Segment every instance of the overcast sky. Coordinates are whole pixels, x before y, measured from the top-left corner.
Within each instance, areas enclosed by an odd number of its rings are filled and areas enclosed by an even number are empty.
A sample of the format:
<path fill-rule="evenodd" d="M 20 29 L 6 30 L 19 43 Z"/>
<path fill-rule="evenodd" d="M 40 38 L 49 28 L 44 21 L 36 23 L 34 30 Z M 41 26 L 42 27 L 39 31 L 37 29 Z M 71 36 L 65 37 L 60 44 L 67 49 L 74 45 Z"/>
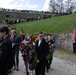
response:
<path fill-rule="evenodd" d="M 14 9 L 25 10 L 34 10 L 43 11 L 47 11 L 49 6 L 48 5 L 50 0 L 0 0 L 0 8 Z M 59 0 L 57 0 L 57 1 L 58 1 Z M 65 1 L 66 0 L 64 0 L 64 1 Z"/>

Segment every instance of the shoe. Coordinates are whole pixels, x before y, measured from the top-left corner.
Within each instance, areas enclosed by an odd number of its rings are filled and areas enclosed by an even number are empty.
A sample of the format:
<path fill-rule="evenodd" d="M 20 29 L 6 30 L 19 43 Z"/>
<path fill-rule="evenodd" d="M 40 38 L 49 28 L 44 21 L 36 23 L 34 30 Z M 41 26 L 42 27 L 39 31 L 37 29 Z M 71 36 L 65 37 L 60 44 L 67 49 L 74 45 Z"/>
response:
<path fill-rule="evenodd" d="M 7 72 L 7 73 L 11 73 L 11 69 L 10 68 Z"/>
<path fill-rule="evenodd" d="M 13 70 L 16 70 L 16 67 L 13 67 Z"/>
<path fill-rule="evenodd" d="M 50 70 L 45 71 L 48 73 L 49 71 Z"/>
<path fill-rule="evenodd" d="M 16 67 L 16 71 L 19 71 L 18 67 L 17 69 Z"/>
<path fill-rule="evenodd" d="M 27 75 L 29 75 L 29 72 L 27 72 Z"/>

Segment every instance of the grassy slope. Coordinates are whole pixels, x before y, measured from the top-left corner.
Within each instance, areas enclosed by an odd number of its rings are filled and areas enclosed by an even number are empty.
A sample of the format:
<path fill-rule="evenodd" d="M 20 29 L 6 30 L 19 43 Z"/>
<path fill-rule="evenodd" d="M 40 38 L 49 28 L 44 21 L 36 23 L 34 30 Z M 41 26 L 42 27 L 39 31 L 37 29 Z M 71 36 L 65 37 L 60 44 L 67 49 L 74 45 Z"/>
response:
<path fill-rule="evenodd" d="M 31 34 L 38 33 L 36 32 L 42 31 L 48 33 L 56 34 L 60 33 L 64 33 L 73 32 L 74 20 L 76 20 L 76 14 L 72 14 L 72 15 L 63 16 L 51 18 L 49 19 L 40 20 L 36 21 L 26 22 L 18 24 L 12 25 L 9 27 L 13 28 L 11 27 L 16 27 L 18 31 L 19 34 L 20 29 L 21 27 L 24 31 L 24 33 L 28 33 L 27 32 Z"/>

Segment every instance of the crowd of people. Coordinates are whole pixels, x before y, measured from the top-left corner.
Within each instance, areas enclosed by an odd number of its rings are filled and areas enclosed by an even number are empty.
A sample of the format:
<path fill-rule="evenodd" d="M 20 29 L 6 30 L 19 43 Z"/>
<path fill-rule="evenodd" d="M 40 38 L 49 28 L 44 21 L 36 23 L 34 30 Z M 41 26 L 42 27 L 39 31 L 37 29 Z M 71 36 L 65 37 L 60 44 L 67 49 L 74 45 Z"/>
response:
<path fill-rule="evenodd" d="M 21 52 L 23 59 L 23 60 L 25 64 L 24 64 L 26 68 L 27 75 L 29 75 L 29 70 L 27 69 L 33 70 L 31 71 L 35 70 L 35 75 L 45 75 L 45 72 L 49 72 L 50 66 L 52 62 L 53 58 L 53 54 L 55 50 L 56 46 L 55 48 L 55 41 L 54 37 L 50 34 L 46 35 L 42 32 L 39 32 L 38 35 L 28 35 L 28 34 L 25 36 L 22 29 L 21 28 L 20 35 L 17 35 L 16 30 L 14 27 L 10 32 L 9 29 L 7 26 L 3 26 L 1 27 L 0 28 L 0 75 L 8 75 L 8 72 L 12 72 L 10 71 L 13 70 L 19 71 L 19 51 Z M 29 66 L 27 65 L 28 63 L 29 65 Z"/>

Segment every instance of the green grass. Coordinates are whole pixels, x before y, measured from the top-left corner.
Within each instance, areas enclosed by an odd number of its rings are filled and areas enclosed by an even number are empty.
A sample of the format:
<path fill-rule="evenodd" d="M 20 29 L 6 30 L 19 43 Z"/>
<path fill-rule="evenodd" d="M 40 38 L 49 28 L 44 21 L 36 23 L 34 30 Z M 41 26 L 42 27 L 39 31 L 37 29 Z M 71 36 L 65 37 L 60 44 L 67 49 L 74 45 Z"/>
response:
<path fill-rule="evenodd" d="M 72 15 L 63 16 L 57 17 L 46 19 L 34 21 L 21 23 L 19 24 L 15 24 L 10 26 L 10 28 L 16 27 L 19 34 L 20 30 L 21 27 L 23 29 L 25 34 L 28 32 L 30 34 L 39 33 L 37 32 L 42 31 L 46 33 L 56 34 L 65 33 L 73 32 L 74 22 L 76 19 L 76 14 L 72 14 Z"/>

